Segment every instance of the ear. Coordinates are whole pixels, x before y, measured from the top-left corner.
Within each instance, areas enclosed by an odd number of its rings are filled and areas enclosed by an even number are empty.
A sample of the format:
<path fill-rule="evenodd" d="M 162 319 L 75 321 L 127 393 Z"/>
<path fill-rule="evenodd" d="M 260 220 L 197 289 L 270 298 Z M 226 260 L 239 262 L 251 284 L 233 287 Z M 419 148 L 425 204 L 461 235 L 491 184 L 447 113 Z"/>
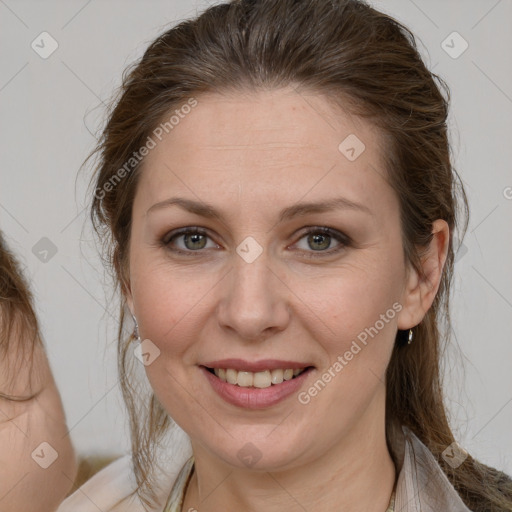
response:
<path fill-rule="evenodd" d="M 120 286 L 121 294 L 124 299 L 129 310 L 133 317 L 135 316 L 134 309 L 134 305 L 130 279 L 123 273 L 120 276 Z"/>
<path fill-rule="evenodd" d="M 122 296 L 126 302 L 127 307 L 128 307 L 131 314 L 134 315 L 134 309 L 133 298 L 131 288 L 131 281 L 129 273 L 129 270 L 125 268 L 120 260 L 119 252 L 117 249 L 114 254 L 113 261 L 113 265 L 117 276 L 120 283 L 120 291 Z"/>
<path fill-rule="evenodd" d="M 134 309 L 133 298 L 129 284 L 127 285 L 123 285 L 122 288 L 122 292 L 125 298 L 126 304 L 129 309 L 132 316 L 135 316 Z"/>
<path fill-rule="evenodd" d="M 131 283 L 128 279 L 123 279 L 121 283 L 121 291 L 122 295 L 124 298 L 127 306 L 132 316 L 135 316 L 134 304 L 132 292 L 131 287 Z"/>
<path fill-rule="evenodd" d="M 419 324 L 432 304 L 438 291 L 448 251 L 449 241 L 449 227 L 446 221 L 439 219 L 433 223 L 432 233 L 433 237 L 426 251 L 421 258 L 421 265 L 424 275 L 422 276 L 409 264 L 401 302 L 403 307 L 399 314 L 397 324 L 399 330 L 407 330 Z"/>

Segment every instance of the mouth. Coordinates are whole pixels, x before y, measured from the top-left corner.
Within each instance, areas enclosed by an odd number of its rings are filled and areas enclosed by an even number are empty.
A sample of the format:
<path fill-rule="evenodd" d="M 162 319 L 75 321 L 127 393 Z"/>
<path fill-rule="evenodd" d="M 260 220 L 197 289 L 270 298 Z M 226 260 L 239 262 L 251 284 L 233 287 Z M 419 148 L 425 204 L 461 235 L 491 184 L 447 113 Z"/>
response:
<path fill-rule="evenodd" d="M 256 372 L 244 371 L 231 368 L 216 368 L 203 366 L 208 372 L 214 375 L 223 382 L 245 388 L 255 388 L 262 389 L 282 384 L 283 382 L 295 379 L 304 373 L 312 369 L 314 366 L 308 366 L 301 368 L 282 368 L 269 369 Z"/>
<path fill-rule="evenodd" d="M 305 386 L 310 376 L 315 370 L 315 366 L 302 366 L 298 363 L 291 363 L 297 368 L 276 368 L 277 362 L 270 363 L 274 368 L 265 370 L 260 361 L 257 366 L 259 371 L 253 372 L 219 367 L 217 362 L 214 366 L 198 365 L 200 369 L 213 391 L 226 402 L 237 407 L 245 409 L 268 409 L 278 404 L 297 393 Z M 257 364 L 252 364 L 253 369 Z M 289 361 L 285 366 L 290 365 Z"/>

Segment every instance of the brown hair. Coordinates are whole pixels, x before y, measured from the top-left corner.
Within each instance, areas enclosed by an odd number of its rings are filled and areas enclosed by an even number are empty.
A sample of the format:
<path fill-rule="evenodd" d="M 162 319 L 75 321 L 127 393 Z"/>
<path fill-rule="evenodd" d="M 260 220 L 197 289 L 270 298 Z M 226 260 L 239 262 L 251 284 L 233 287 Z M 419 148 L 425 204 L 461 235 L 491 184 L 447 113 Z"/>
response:
<path fill-rule="evenodd" d="M 440 453 L 454 441 L 444 405 L 440 366 L 443 347 L 449 340 L 449 299 L 454 260 L 454 229 L 459 228 L 463 237 L 468 221 L 467 199 L 458 175 L 451 163 L 446 121 L 450 94 L 445 82 L 427 69 L 418 51 L 414 35 L 400 23 L 359 0 L 236 0 L 229 3 L 212 6 L 195 19 L 185 21 L 164 33 L 149 46 L 141 60 L 125 71 L 122 84 L 95 152 L 99 155 L 91 217 L 98 234 L 106 240 L 107 258 L 122 292 L 127 282 L 128 254 L 133 199 L 143 163 L 131 158 L 146 143 L 152 132 L 174 109 L 205 92 L 246 91 L 292 86 L 323 94 L 354 114 L 368 118 L 380 129 L 387 142 L 385 164 L 390 182 L 396 192 L 400 206 L 405 258 L 420 272 L 421 249 L 429 245 L 433 221 L 444 218 L 451 232 L 448 254 L 437 296 L 422 322 L 414 328 L 414 342 L 410 346 L 401 342 L 402 333 L 398 332 L 387 374 L 386 422 L 396 421 L 409 427 L 432 452 L 467 506 L 474 511 L 512 510 L 512 484 L 507 476 L 469 457 L 455 470 L 446 464 Z M 171 423 L 169 418 L 152 393 L 141 405 L 127 376 L 131 358 L 127 357 L 132 337 L 126 337 L 123 329 L 125 308 L 122 302 L 119 332 L 119 367 L 123 391 L 130 417 L 134 468 L 142 500 L 151 499 L 151 479 L 156 444 Z"/>
<path fill-rule="evenodd" d="M 0 356 L 4 362 L 15 362 L 15 366 L 6 369 L 9 374 L 1 376 L 5 382 L 10 382 L 19 371 L 20 365 L 27 364 L 27 361 L 33 362 L 33 355 L 34 349 L 41 339 L 37 319 L 32 304 L 32 296 L 24 279 L 18 262 L 8 247 L 0 231 Z M 31 394 L 24 396 L 15 396 L 0 391 L 0 398 L 19 401 L 31 400 L 35 396 Z M 32 372 L 27 372 L 27 375 L 33 377 Z"/>

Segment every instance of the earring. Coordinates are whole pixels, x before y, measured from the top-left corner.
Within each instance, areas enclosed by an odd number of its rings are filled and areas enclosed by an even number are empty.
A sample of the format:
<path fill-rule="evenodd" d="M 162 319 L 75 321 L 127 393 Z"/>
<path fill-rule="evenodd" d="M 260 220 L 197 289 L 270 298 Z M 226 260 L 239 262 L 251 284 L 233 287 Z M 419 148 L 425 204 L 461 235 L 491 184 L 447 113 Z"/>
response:
<path fill-rule="evenodd" d="M 407 345 L 410 345 L 413 339 L 413 333 L 412 329 L 409 329 L 408 339 L 407 343 L 409 344 Z"/>
<path fill-rule="evenodd" d="M 133 335 L 140 343 L 140 337 L 138 329 L 138 324 L 135 316 L 132 313 L 132 317 L 135 325 L 134 326 L 134 331 Z"/>

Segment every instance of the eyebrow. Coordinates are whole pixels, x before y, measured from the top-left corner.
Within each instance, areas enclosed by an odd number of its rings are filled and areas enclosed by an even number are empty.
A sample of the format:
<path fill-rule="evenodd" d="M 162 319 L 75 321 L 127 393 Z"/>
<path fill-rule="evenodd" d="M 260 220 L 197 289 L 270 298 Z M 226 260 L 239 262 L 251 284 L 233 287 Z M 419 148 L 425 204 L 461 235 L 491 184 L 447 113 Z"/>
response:
<path fill-rule="evenodd" d="M 296 217 L 314 213 L 322 213 L 338 209 L 346 209 L 358 211 L 374 216 L 374 213 L 366 206 L 343 197 L 338 197 L 325 200 L 321 202 L 311 202 L 299 203 L 286 208 L 281 211 L 279 215 L 279 222 L 286 221 Z M 167 208 L 176 205 L 189 212 L 206 218 L 215 219 L 225 223 L 224 215 L 221 212 L 216 210 L 213 205 L 203 202 L 198 202 L 190 199 L 179 197 L 173 197 L 157 203 L 153 205 L 147 210 L 146 214 L 162 208 Z"/>

